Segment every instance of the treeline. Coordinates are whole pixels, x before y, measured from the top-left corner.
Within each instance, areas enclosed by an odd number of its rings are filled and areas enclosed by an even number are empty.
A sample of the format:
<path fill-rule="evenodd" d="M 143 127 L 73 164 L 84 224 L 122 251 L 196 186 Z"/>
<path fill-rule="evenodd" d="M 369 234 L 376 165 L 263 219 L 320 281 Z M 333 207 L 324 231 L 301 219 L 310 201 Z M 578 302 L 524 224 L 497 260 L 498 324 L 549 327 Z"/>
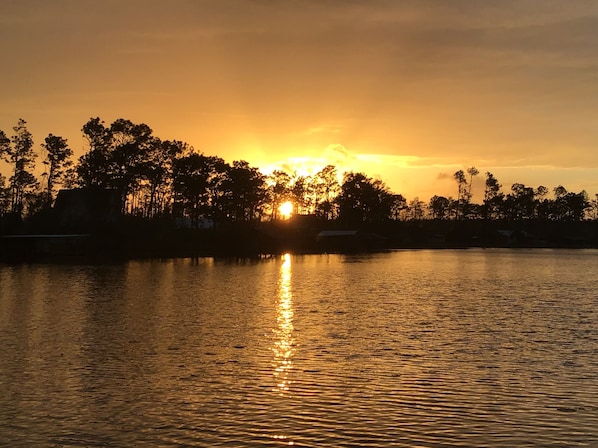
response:
<path fill-rule="evenodd" d="M 185 220 L 190 227 L 199 227 L 208 222 L 214 225 L 227 222 L 267 221 L 279 218 L 279 206 L 286 202 L 292 202 L 295 214 L 307 214 L 348 225 L 371 224 L 394 220 L 418 220 L 425 219 L 448 220 L 531 220 L 578 221 L 598 218 L 598 196 L 591 200 L 585 191 L 573 194 L 560 185 L 551 191 L 543 186 L 535 188 L 516 183 L 507 194 L 491 172 L 486 173 L 483 203 L 472 203 L 474 179 L 480 172 L 474 167 L 454 173 L 457 194 L 455 198 L 435 195 L 427 203 L 416 198 L 409 201 L 400 194 L 393 193 L 384 182 L 358 172 L 343 173 L 340 182 L 337 168 L 330 164 L 312 176 L 304 176 L 279 170 L 267 176 L 242 159 L 228 164 L 221 157 L 205 155 L 182 141 L 159 139 L 148 125 L 119 118 L 108 126 L 98 118 L 91 118 L 81 129 L 88 149 L 76 162 L 66 139 L 50 134 L 41 144 L 44 171 L 40 179 L 34 175 L 37 157 L 32 136 L 23 119 L 19 120 L 10 137 L 0 130 L 0 155 L 9 171 L 6 175 L 0 174 L 0 217 L 27 220 L 51 209 L 60 188 L 109 189 L 119 193 L 121 213 L 150 220 L 160 219 Z"/>

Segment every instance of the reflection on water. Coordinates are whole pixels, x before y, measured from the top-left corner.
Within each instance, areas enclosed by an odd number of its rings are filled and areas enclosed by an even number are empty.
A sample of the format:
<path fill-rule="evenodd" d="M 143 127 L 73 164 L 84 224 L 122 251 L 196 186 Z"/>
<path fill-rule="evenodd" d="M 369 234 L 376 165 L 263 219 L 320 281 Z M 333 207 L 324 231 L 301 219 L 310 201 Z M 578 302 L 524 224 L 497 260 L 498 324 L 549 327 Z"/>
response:
<path fill-rule="evenodd" d="M 288 256 L 243 263 L 206 260 L 149 260 L 110 265 L 38 265 L 0 266 L 0 446 L 15 447 L 180 447 L 256 447 L 290 445 L 309 447 L 474 447 L 595 446 L 598 439 L 598 273 L 598 251 L 502 250 L 399 251 L 385 254 Z"/>
<path fill-rule="evenodd" d="M 280 269 L 280 276 L 278 285 L 277 316 L 277 321 L 278 327 L 274 329 L 275 338 L 273 350 L 274 354 L 274 374 L 278 391 L 281 395 L 289 391 L 290 384 L 289 375 L 292 368 L 292 358 L 294 350 L 293 327 L 293 302 L 291 286 L 291 258 L 290 254 L 285 254 Z"/>

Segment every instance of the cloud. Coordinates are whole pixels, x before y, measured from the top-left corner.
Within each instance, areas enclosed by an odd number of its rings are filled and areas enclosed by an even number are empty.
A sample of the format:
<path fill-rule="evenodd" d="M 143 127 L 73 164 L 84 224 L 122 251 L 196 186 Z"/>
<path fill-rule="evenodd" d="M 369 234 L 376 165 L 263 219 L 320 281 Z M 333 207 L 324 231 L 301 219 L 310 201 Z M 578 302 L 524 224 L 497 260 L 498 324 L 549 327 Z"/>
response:
<path fill-rule="evenodd" d="M 502 0 L 498 2 L 474 0 L 291 0 L 279 3 L 266 0 L 104 0 L 100 2 L 23 0 L 4 2 L 0 22 L 0 51 L 4 56 L 1 117 L 14 121 L 19 115 L 58 135 L 73 128 L 72 142 L 86 117 L 114 115 L 148 123 L 170 136 L 188 141 L 200 148 L 208 141 L 212 152 L 225 147 L 231 159 L 244 158 L 251 162 L 257 151 L 285 160 L 293 153 L 294 163 L 308 165 L 301 157 L 358 170 L 370 169 L 391 181 L 391 176 L 406 177 L 406 169 L 428 176 L 432 184 L 438 173 L 450 175 L 464 164 L 485 169 L 535 166 L 527 171 L 548 173 L 537 166 L 598 166 L 596 146 L 598 45 L 598 3 L 585 0 Z"/>
<path fill-rule="evenodd" d="M 343 145 L 339 144 L 332 144 L 327 147 L 324 151 L 322 155 L 322 159 L 328 163 L 333 165 L 344 166 L 348 164 L 355 159 L 355 155 L 348 151 Z"/>
<path fill-rule="evenodd" d="M 341 126 L 337 125 L 322 125 L 320 126 L 312 127 L 306 130 L 303 134 L 308 136 L 316 134 L 336 134 L 341 132 L 342 130 Z"/>

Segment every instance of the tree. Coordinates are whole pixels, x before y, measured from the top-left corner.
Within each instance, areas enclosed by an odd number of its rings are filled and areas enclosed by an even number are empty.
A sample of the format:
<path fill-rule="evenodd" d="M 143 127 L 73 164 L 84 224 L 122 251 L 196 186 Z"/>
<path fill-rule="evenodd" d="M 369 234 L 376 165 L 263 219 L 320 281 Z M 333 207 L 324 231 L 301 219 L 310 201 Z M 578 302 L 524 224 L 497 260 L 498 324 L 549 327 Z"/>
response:
<path fill-rule="evenodd" d="M 586 210 L 590 207 L 590 202 L 587 194 L 584 190 L 579 193 L 568 192 L 565 187 L 560 185 L 554 188 L 554 196 L 552 217 L 557 220 L 574 221 L 579 221 L 584 219 Z"/>
<path fill-rule="evenodd" d="M 469 204 L 470 200 L 471 202 L 472 194 L 473 178 L 479 174 L 479 170 L 473 166 L 467 169 L 467 171 L 469 178 L 468 188 L 467 195 L 467 203 Z"/>
<path fill-rule="evenodd" d="M 591 219 L 593 220 L 597 220 L 598 218 L 598 194 L 595 194 L 593 199 L 590 201 Z"/>
<path fill-rule="evenodd" d="M 0 216 L 1 216 L 8 212 L 10 208 L 10 189 L 6 185 L 6 178 L 0 172 Z M 10 140 L 2 130 L 0 130 L 0 159 L 5 160 L 7 154 L 10 149 Z"/>
<path fill-rule="evenodd" d="M 178 157 L 183 157 L 192 152 L 192 148 L 185 143 L 177 141 L 162 141 L 158 138 L 152 138 L 147 145 L 143 159 L 139 161 L 136 168 L 138 175 L 138 190 L 143 216 L 150 218 L 168 211 L 171 200 L 174 195 L 171 188 L 173 183 L 173 168 L 175 161 Z"/>
<path fill-rule="evenodd" d="M 535 194 L 538 199 L 543 199 L 548 193 L 548 188 L 544 186 L 540 185 L 535 191 Z"/>
<path fill-rule="evenodd" d="M 549 191 L 547 187 L 543 186 L 539 186 L 535 191 L 536 203 L 536 216 L 540 219 L 545 220 L 550 218 L 551 211 L 553 207 L 553 201 L 545 198 Z"/>
<path fill-rule="evenodd" d="M 350 172 L 345 174 L 343 183 L 341 187 L 341 193 L 337 196 L 336 200 L 339 205 L 339 216 L 341 220 L 351 224 L 381 222 L 390 218 L 393 205 L 395 200 L 394 196 L 381 180 L 374 180 L 361 173 L 356 173 Z"/>
<path fill-rule="evenodd" d="M 486 172 L 485 188 L 484 193 L 484 198 L 482 212 L 483 218 L 496 218 L 499 216 L 504 198 L 504 194 L 500 192 L 501 185 L 491 172 Z"/>
<path fill-rule="evenodd" d="M 508 194 L 504 202 L 504 211 L 506 218 L 515 220 L 530 219 L 536 216 L 536 208 L 535 193 L 533 188 L 520 183 L 516 183 L 511 186 L 512 193 Z"/>
<path fill-rule="evenodd" d="M 89 148 L 87 153 L 80 157 L 76 170 L 79 178 L 79 185 L 85 188 L 117 189 L 121 196 L 121 208 L 123 212 L 132 212 L 138 209 L 136 201 L 149 176 L 156 173 L 147 173 L 148 168 L 151 164 L 152 152 L 160 148 L 160 141 L 152 136 L 152 129 L 144 123 L 136 124 L 128 120 L 120 118 L 116 120 L 108 127 L 98 117 L 90 119 L 83 127 L 82 131 L 88 143 Z M 153 199 L 150 200 L 153 209 Z"/>
<path fill-rule="evenodd" d="M 76 169 L 80 186 L 87 188 L 107 188 L 111 182 L 110 162 L 113 136 L 110 128 L 106 127 L 99 117 L 89 119 L 82 129 L 84 137 L 87 141 L 88 145 L 88 151 L 80 157 Z"/>
<path fill-rule="evenodd" d="M 176 159 L 173 164 L 173 188 L 176 198 L 175 206 L 181 210 L 184 215 L 190 217 L 192 226 L 197 227 L 199 219 L 202 213 L 202 207 L 205 203 L 205 197 L 208 192 L 207 186 L 209 173 L 207 171 L 207 165 L 204 156 L 200 154 L 192 154 L 187 156 Z"/>
<path fill-rule="evenodd" d="M 458 187 L 457 203 L 456 216 L 457 219 L 464 217 L 465 204 L 468 200 L 467 195 L 467 180 L 465 176 L 465 172 L 463 170 L 459 170 L 453 174 L 453 178 L 457 181 Z"/>
<path fill-rule="evenodd" d="M 316 214 L 328 220 L 334 218 L 337 214 L 335 199 L 338 195 L 340 190 L 340 186 L 338 180 L 338 175 L 336 167 L 332 165 L 327 165 L 312 177 L 311 182 L 311 186 L 310 191 L 314 194 L 313 205 Z"/>
<path fill-rule="evenodd" d="M 5 214 L 9 211 L 10 203 L 10 195 L 9 188 L 6 187 L 6 178 L 0 173 L 0 217 Z"/>
<path fill-rule="evenodd" d="M 411 220 L 421 220 L 424 216 L 425 204 L 422 200 L 421 202 L 417 196 L 411 201 L 410 201 L 408 206 L 409 216 Z"/>
<path fill-rule="evenodd" d="M 2 130 L 0 130 L 0 156 L 4 159 L 9 151 L 10 151 L 10 140 Z"/>
<path fill-rule="evenodd" d="M 392 196 L 391 215 L 391 219 L 396 220 L 400 220 L 402 215 L 404 211 L 408 210 L 407 201 L 405 197 L 400 194 L 393 194 Z"/>
<path fill-rule="evenodd" d="M 127 211 L 130 199 L 134 202 L 135 196 L 144 176 L 143 170 L 147 166 L 146 161 L 149 157 L 150 150 L 159 144 L 152 135 L 152 129 L 144 123 L 136 124 L 121 118 L 114 121 L 110 127 L 111 142 L 112 146 L 108 159 L 108 172 L 110 176 L 109 186 L 116 189 L 120 192 L 123 212 Z M 133 202 L 129 208 L 136 208 Z"/>
<path fill-rule="evenodd" d="M 234 161 L 232 166 L 228 166 L 226 176 L 221 184 L 222 192 L 222 196 L 219 205 L 221 216 L 233 221 L 249 221 L 260 219 L 268 199 L 265 176 L 259 172 L 257 168 L 252 167 L 245 161 Z"/>
<path fill-rule="evenodd" d="M 52 205 L 54 189 L 56 185 L 62 182 L 69 169 L 72 165 L 70 158 L 72 155 L 72 151 L 68 146 L 67 140 L 61 137 L 49 134 L 41 145 L 46 152 L 46 158 L 43 163 L 47 166 L 46 187 L 46 206 Z"/>
<path fill-rule="evenodd" d="M 9 180 L 10 211 L 18 215 L 22 215 L 25 204 L 25 197 L 34 192 L 38 184 L 37 180 L 30 170 L 33 169 L 36 156 L 33 150 L 33 140 L 31 134 L 27 129 L 25 120 L 19 119 L 17 125 L 13 127 L 14 133 L 9 143 L 7 143 L 5 133 L 0 134 L 0 149 L 2 158 L 12 166 L 12 175 Z"/>
<path fill-rule="evenodd" d="M 457 181 L 458 187 L 456 218 L 464 218 L 470 214 L 470 206 L 472 195 L 473 178 L 479 174 L 479 170 L 473 166 L 467 169 L 467 173 L 469 176 L 469 182 L 463 170 L 459 170 L 453 174 L 453 178 Z"/>
<path fill-rule="evenodd" d="M 217 157 L 212 157 L 197 153 L 193 153 L 174 160 L 173 165 L 173 189 L 175 193 L 175 209 L 181 211 L 183 215 L 189 217 L 193 227 L 198 227 L 201 219 L 210 219 L 214 218 L 216 204 L 218 197 L 216 193 L 220 188 L 219 182 L 221 178 L 220 174 L 225 170 L 226 165 L 223 160 Z"/>
<path fill-rule="evenodd" d="M 274 170 L 267 178 L 266 180 L 269 185 L 268 191 L 269 193 L 269 198 L 271 202 L 271 219 L 277 219 L 278 209 L 280 205 L 289 199 L 291 195 L 291 176 L 283 170 Z"/>
<path fill-rule="evenodd" d="M 587 192 L 583 190 L 578 193 L 573 193 L 571 192 L 566 195 L 564 199 L 567 206 L 567 210 L 566 219 L 573 221 L 580 221 L 584 219 L 586 211 L 590 206 L 589 198 Z"/>
<path fill-rule="evenodd" d="M 292 181 L 292 185 L 290 189 L 290 197 L 293 204 L 294 209 L 294 213 L 298 214 L 304 212 L 305 209 L 309 207 L 310 203 L 310 199 L 309 195 L 310 191 L 310 178 L 305 176 L 298 175 L 294 174 Z"/>
<path fill-rule="evenodd" d="M 445 219 L 449 217 L 450 209 L 450 200 L 443 196 L 439 196 L 435 195 L 430 200 L 429 208 L 434 219 Z"/>

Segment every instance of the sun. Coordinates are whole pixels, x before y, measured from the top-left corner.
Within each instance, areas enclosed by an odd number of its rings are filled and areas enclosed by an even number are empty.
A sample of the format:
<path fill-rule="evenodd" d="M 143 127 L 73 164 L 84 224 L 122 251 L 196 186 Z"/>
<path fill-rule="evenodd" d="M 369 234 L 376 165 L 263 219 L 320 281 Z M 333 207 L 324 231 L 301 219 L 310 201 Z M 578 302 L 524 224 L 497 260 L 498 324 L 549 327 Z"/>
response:
<path fill-rule="evenodd" d="M 287 201 L 283 203 L 278 207 L 278 211 L 282 219 L 289 219 L 291 216 L 293 212 L 293 203 L 289 201 Z"/>

